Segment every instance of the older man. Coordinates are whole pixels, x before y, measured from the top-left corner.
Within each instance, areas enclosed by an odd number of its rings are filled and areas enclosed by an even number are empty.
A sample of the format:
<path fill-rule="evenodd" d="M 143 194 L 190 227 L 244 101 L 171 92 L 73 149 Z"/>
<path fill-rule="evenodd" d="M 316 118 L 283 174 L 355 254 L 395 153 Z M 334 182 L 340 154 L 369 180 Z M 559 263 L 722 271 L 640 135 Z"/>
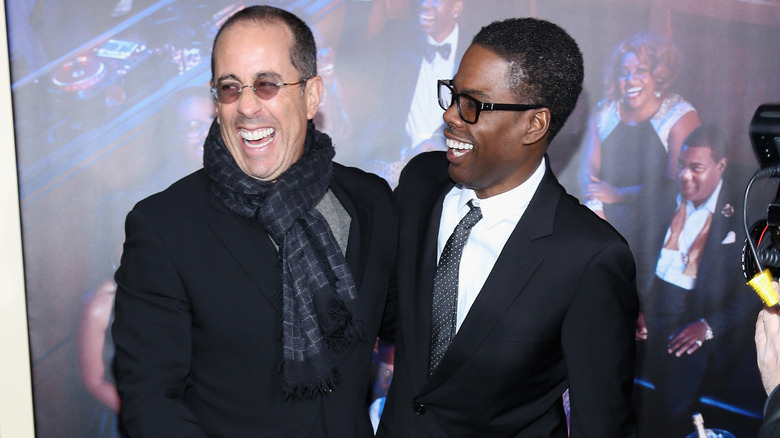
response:
<path fill-rule="evenodd" d="M 629 437 L 636 433 L 630 403 L 634 361 L 634 327 L 638 309 L 634 262 L 627 244 L 611 227 L 566 193 L 550 170 L 546 149 L 575 106 L 583 80 L 583 58 L 575 41 L 562 29 L 549 21 L 527 18 L 495 22 L 481 29 L 467 50 L 453 79 L 439 81 L 439 100 L 444 112 L 447 152 L 422 153 L 407 164 L 396 190 L 400 217 L 398 271 L 400 331 L 396 336 L 395 373 L 377 434 L 383 437 L 567 437 L 567 422 L 561 395 L 570 388 L 572 436 Z"/>
<path fill-rule="evenodd" d="M 204 436 L 352 437 L 371 436 L 372 430 L 366 405 L 373 341 L 383 325 L 389 273 L 394 257 L 396 223 L 388 185 L 381 178 L 333 163 L 334 149 L 328 136 L 316 130 L 311 120 L 317 111 L 323 84 L 316 71 L 316 49 L 311 30 L 296 16 L 274 7 L 254 6 L 237 13 L 223 24 L 215 39 L 212 56 L 212 91 L 217 103 L 217 117 L 204 144 L 204 168 L 138 204 L 127 217 L 124 251 L 116 279 L 118 286 L 113 334 L 117 348 L 117 372 L 122 419 L 131 436 L 187 437 Z"/>

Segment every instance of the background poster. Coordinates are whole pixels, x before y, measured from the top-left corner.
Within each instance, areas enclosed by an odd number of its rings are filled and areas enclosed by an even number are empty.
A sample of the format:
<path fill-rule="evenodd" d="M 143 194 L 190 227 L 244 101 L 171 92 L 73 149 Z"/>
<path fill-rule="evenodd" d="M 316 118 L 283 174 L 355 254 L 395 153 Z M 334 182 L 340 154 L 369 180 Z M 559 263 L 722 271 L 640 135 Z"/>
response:
<path fill-rule="evenodd" d="M 211 43 L 220 23 L 247 3 L 230 1 L 180 0 L 6 0 L 26 279 L 37 436 L 111 436 L 115 403 L 103 348 L 113 294 L 112 276 L 118 262 L 124 216 L 134 203 L 199 167 L 199 147 L 213 113 L 209 91 Z M 638 32 L 650 32 L 670 40 L 682 55 L 679 74 L 670 88 L 692 105 L 703 123 L 718 124 L 729 137 L 728 166 L 739 191 L 757 166 L 746 129 L 758 104 L 780 101 L 780 56 L 780 2 L 748 0 L 544 0 L 464 0 L 457 27 L 466 41 L 484 24 L 511 16 L 533 16 L 557 22 L 574 36 L 584 53 L 586 68 L 585 86 L 577 108 L 548 151 L 554 170 L 570 193 L 582 197 L 580 180 L 588 122 L 598 102 L 606 97 L 605 73 L 610 54 L 622 40 Z M 431 0 L 279 0 L 267 2 L 299 14 L 316 30 L 320 71 L 328 87 L 316 125 L 333 137 L 339 162 L 379 173 L 394 185 L 402 165 L 415 153 L 444 147 L 436 132 L 426 141 L 411 140 L 405 123 L 410 104 L 399 97 L 414 89 L 415 80 L 407 83 L 403 73 L 418 71 L 421 59 L 412 55 L 412 36 L 431 32 L 438 18 Z M 763 394 L 756 380 L 753 345 L 737 344 L 713 357 L 722 373 L 699 393 L 706 424 L 746 437 L 753 436 L 760 421 Z M 748 220 L 758 220 L 773 196 L 773 187 L 763 187 Z M 652 383 L 638 375 L 637 393 L 652 391 Z M 386 382 L 380 379 L 366 403 L 381 394 Z M 639 417 L 655 409 L 652 404 L 638 406 Z M 752 329 L 755 315 L 739 323 Z M 377 368 L 386 381 L 387 363 Z"/>

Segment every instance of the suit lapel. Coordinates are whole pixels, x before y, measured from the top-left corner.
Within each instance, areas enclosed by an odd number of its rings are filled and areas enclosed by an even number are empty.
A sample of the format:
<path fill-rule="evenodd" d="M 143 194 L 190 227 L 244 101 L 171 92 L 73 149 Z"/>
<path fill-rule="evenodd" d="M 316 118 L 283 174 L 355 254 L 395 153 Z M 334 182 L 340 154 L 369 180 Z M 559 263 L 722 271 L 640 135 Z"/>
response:
<path fill-rule="evenodd" d="M 435 373 L 422 389 L 421 393 L 425 393 L 444 382 L 467 360 L 474 355 L 475 351 L 523 290 L 542 260 L 532 241 L 551 234 L 556 207 L 562 191 L 548 166 L 545 176 L 533 197 L 525 213 L 508 239 L 477 298 L 468 313 Z M 426 320 L 430 321 L 430 314 Z"/>
<path fill-rule="evenodd" d="M 710 291 L 715 289 L 709 283 L 722 280 L 722 275 L 715 274 L 720 270 L 725 269 L 731 264 L 722 251 L 728 251 L 744 239 L 744 232 L 737 235 L 736 231 L 739 231 L 738 222 L 734 219 L 739 217 L 734 205 L 729 203 L 730 195 L 727 191 L 725 180 L 713 216 L 712 223 L 699 266 L 696 284 L 696 290 Z M 731 230 L 734 234 L 734 243 L 726 246 L 722 243 Z M 703 295 L 697 293 L 696 297 Z"/>
<path fill-rule="evenodd" d="M 475 351 L 521 292 L 537 267 L 541 263 L 541 259 L 524 229 L 517 227 L 508 241 L 494 267 L 437 369 L 426 387 L 432 389 L 445 381 L 467 360 L 474 355 Z"/>
<path fill-rule="evenodd" d="M 274 308 L 278 307 L 281 281 L 277 251 L 264 229 L 259 225 L 241 218 L 231 212 L 214 196 L 210 196 L 210 208 L 207 214 L 209 226 L 237 262 L 252 279 Z"/>

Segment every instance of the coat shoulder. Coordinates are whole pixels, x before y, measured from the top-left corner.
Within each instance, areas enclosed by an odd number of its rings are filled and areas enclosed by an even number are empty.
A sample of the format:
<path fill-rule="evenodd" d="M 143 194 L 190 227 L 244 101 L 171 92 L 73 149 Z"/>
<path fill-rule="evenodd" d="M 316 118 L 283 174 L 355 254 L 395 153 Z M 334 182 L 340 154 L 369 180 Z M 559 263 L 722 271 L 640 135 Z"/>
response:
<path fill-rule="evenodd" d="M 355 167 L 345 166 L 334 162 L 334 182 L 340 186 L 351 198 L 358 199 L 371 203 L 391 202 L 391 190 L 387 181 L 377 175 Z"/>
<path fill-rule="evenodd" d="M 194 210 L 199 210 L 207 205 L 209 190 L 208 178 L 206 172 L 202 169 L 180 179 L 164 190 L 149 196 L 136 204 L 133 210 L 140 211 L 150 217 L 170 215 L 178 213 L 183 216 L 190 216 L 194 214 Z"/>
<path fill-rule="evenodd" d="M 449 179 L 448 169 L 449 163 L 446 158 L 446 152 L 440 151 L 432 151 L 419 154 L 415 156 L 406 164 L 399 177 L 399 186 L 420 187 L 427 186 L 434 183 L 438 183 L 443 181 Z"/>
<path fill-rule="evenodd" d="M 564 193 L 561 197 L 556 210 L 554 229 L 556 233 L 564 233 L 570 236 L 570 243 L 575 246 L 585 245 L 589 242 L 600 242 L 604 244 L 617 244 L 629 246 L 624 238 L 610 223 L 602 219 L 587 207 L 581 204 L 578 199 L 568 194 Z"/>

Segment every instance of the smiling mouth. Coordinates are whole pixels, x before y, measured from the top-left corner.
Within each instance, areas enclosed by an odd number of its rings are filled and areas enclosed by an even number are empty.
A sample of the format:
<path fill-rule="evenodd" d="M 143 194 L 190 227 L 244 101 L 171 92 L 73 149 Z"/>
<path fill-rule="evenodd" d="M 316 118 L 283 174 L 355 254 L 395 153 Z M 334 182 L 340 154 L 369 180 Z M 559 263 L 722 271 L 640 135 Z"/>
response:
<path fill-rule="evenodd" d="M 627 97 L 632 98 L 636 97 L 637 96 L 642 92 L 643 88 L 644 87 L 634 87 L 626 89 L 626 93 Z"/>
<path fill-rule="evenodd" d="M 447 138 L 446 141 L 446 145 L 452 152 L 455 157 L 460 157 L 470 152 L 473 148 L 473 144 L 463 142 Z"/>
<path fill-rule="evenodd" d="M 275 137 L 275 128 L 264 128 L 252 131 L 240 129 L 239 133 L 242 138 L 245 145 L 250 148 L 260 148 L 270 143 Z"/>

